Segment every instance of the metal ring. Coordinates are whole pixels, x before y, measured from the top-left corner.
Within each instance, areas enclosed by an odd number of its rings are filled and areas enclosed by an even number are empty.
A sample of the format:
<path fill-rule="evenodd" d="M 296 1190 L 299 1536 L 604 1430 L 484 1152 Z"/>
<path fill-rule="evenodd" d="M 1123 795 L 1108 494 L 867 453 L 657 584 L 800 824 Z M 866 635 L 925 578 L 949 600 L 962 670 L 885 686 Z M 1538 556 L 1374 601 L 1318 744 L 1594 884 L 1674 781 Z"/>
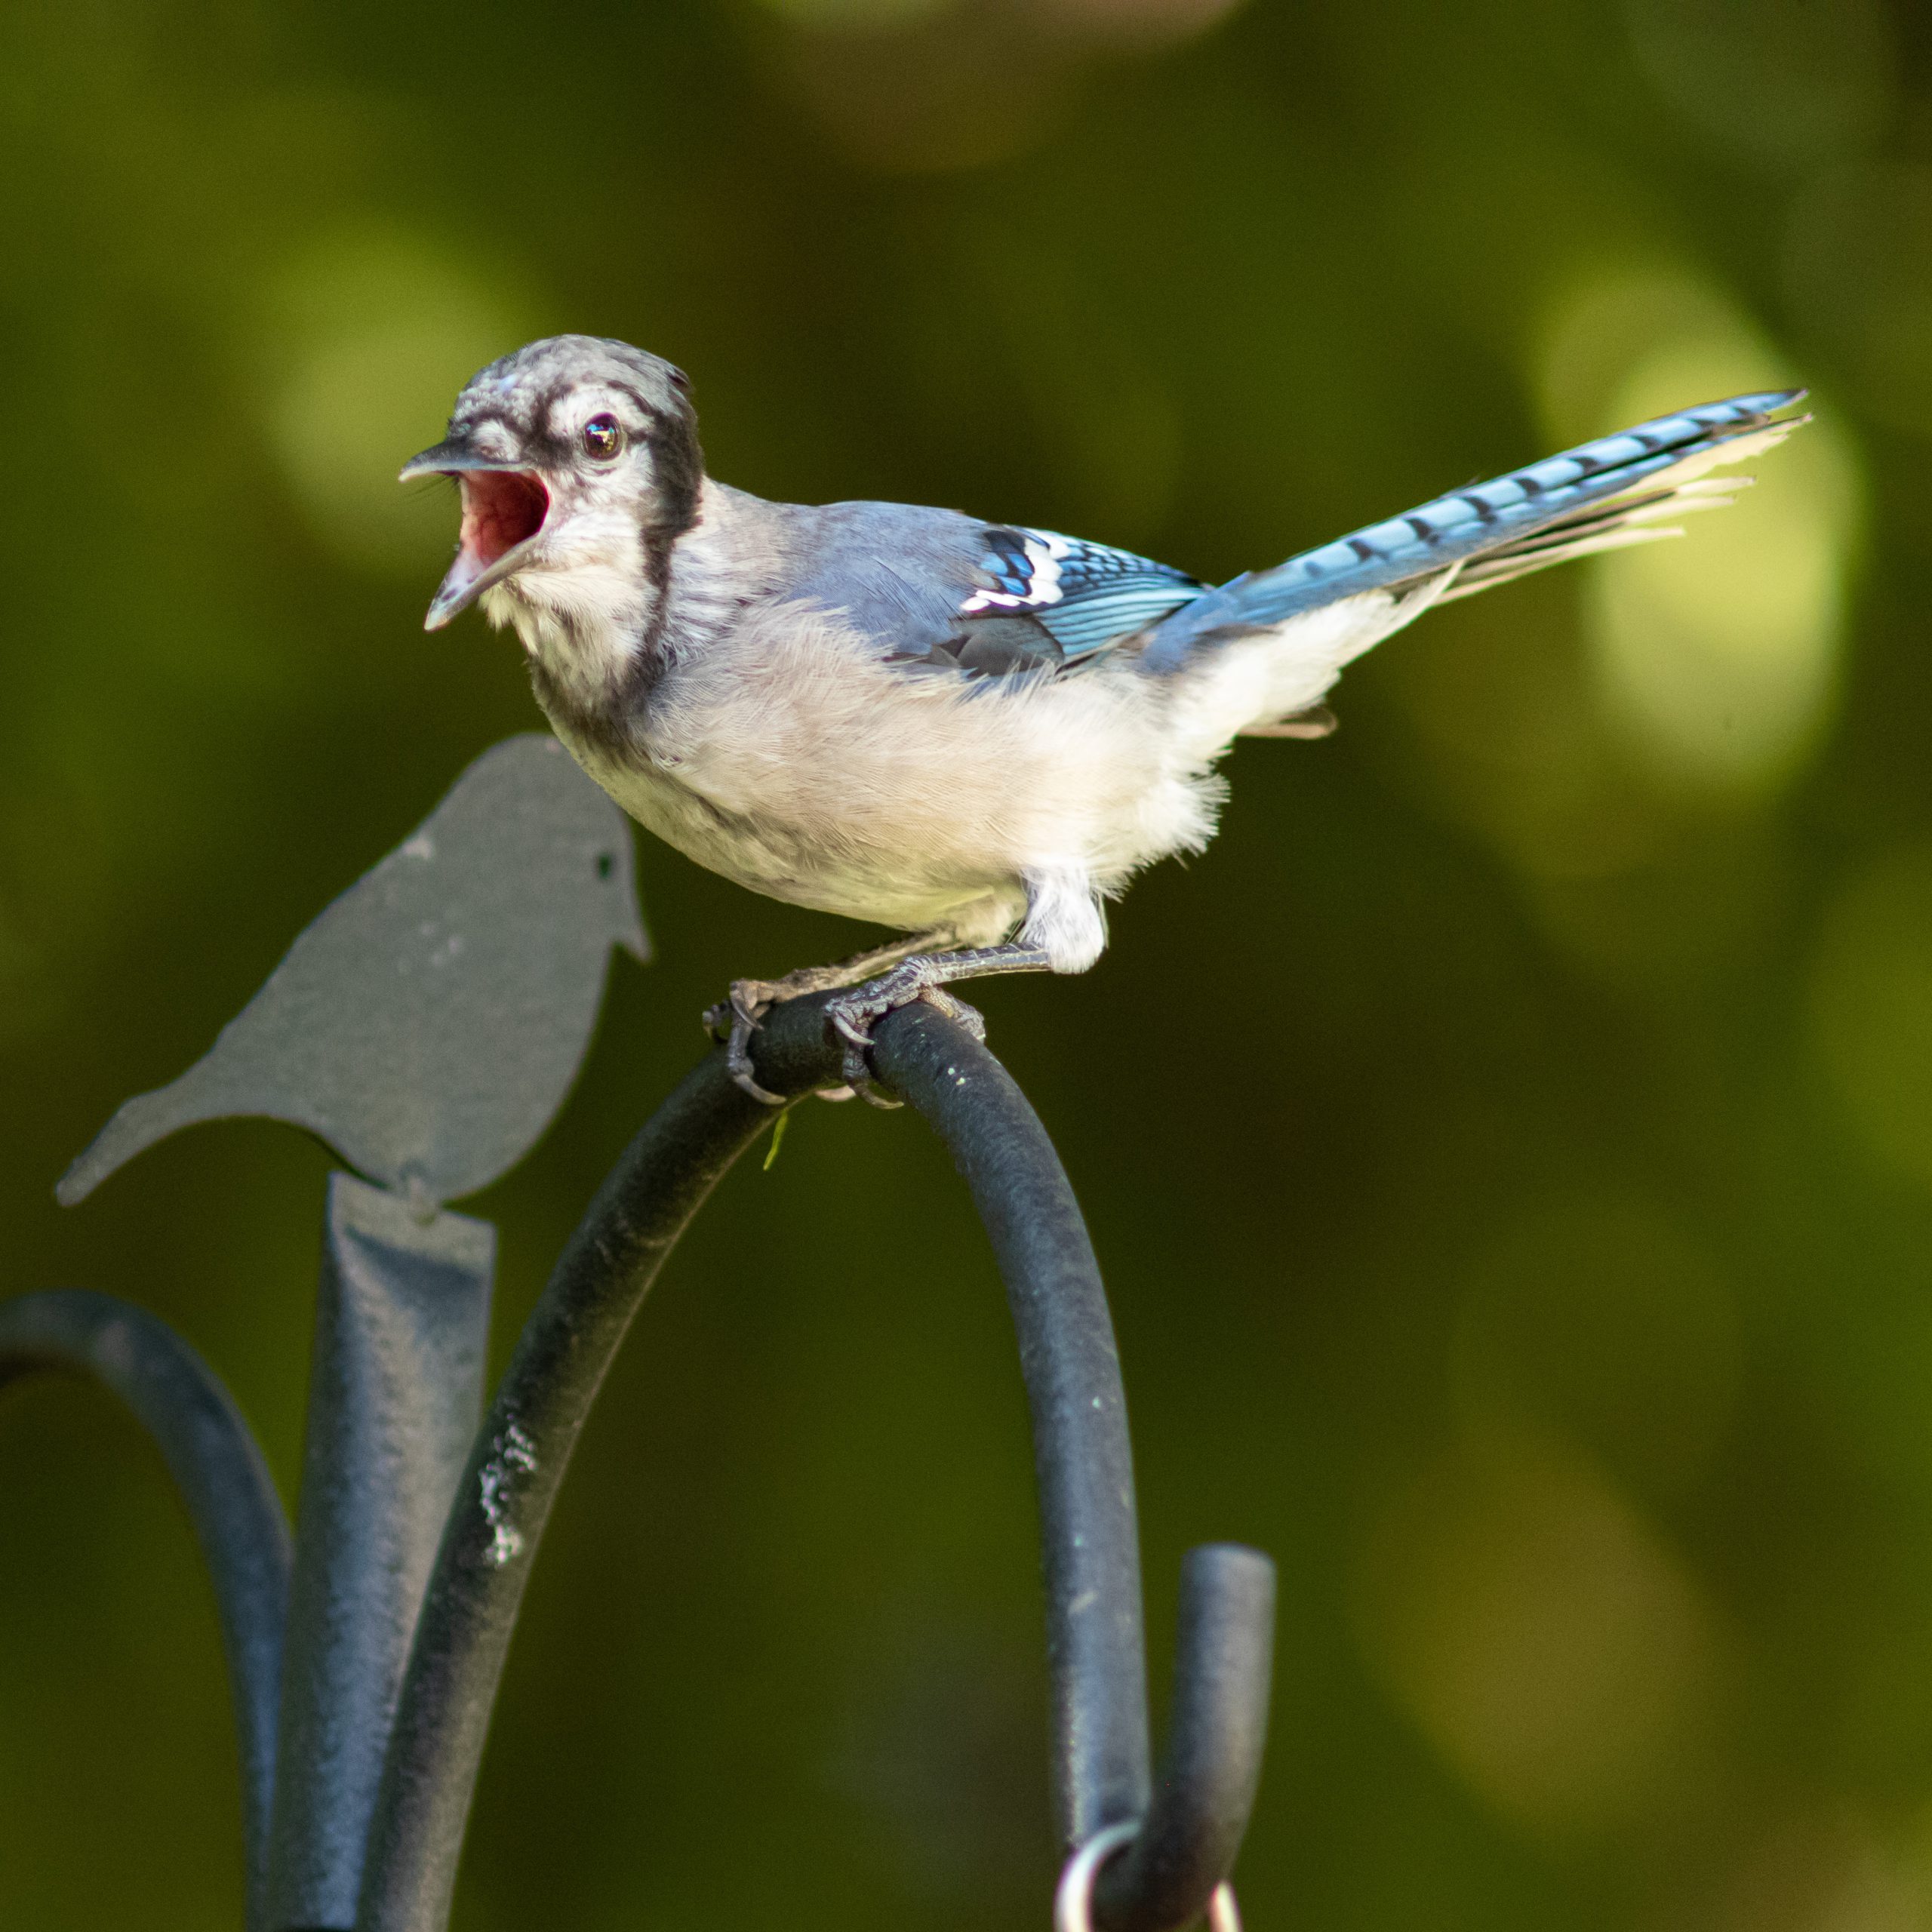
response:
<path fill-rule="evenodd" d="M 1067 1862 L 1056 1890 L 1054 1912 L 1054 1932 L 1094 1932 L 1091 1912 L 1092 1897 L 1100 1869 L 1107 1860 L 1131 1843 L 1140 1829 L 1137 1822 L 1121 1823 L 1104 1828 L 1078 1849 Z M 1209 1932 L 1242 1932 L 1241 1919 L 1231 1881 L 1224 1880 L 1217 1886 L 1208 1903 Z"/>
<path fill-rule="evenodd" d="M 1092 1896 L 1099 1869 L 1109 1857 L 1128 1844 L 1137 1834 L 1137 1822 L 1120 1823 L 1104 1828 L 1081 1845 L 1068 1860 L 1057 1888 L 1054 1903 L 1054 1932 L 1094 1932 L 1090 1913 Z"/>

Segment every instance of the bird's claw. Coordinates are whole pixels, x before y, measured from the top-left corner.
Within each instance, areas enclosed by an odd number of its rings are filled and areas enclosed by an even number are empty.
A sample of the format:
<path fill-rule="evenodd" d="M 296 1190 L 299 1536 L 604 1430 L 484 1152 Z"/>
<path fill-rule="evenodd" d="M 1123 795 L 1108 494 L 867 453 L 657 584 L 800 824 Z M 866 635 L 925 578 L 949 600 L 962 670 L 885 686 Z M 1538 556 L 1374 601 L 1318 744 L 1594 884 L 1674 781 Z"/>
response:
<path fill-rule="evenodd" d="M 963 1026 L 975 1041 L 983 1044 L 987 1036 L 986 1021 L 979 1010 L 952 995 L 938 989 L 929 989 L 924 997 L 946 1017 Z"/>
<path fill-rule="evenodd" d="M 758 1082 L 749 1051 L 749 1037 L 757 1030 L 772 1002 L 770 989 L 762 982 L 740 980 L 733 982 L 726 1000 L 707 1008 L 701 1017 L 706 1032 L 725 1044 L 727 1069 L 734 1084 L 752 1098 L 767 1106 L 781 1107 L 787 1104 L 784 1097 L 771 1092 Z"/>
<path fill-rule="evenodd" d="M 929 978 L 924 961 L 915 958 L 876 979 L 836 996 L 827 1004 L 826 1012 L 844 1046 L 842 1072 L 848 1086 L 874 1106 L 891 1110 L 903 1104 L 881 1094 L 873 1076 L 867 1056 L 872 1045 L 872 1029 L 879 1019 L 901 1008 L 921 1000 L 965 1027 L 976 1039 L 983 1041 L 987 1029 L 982 1014 Z"/>
<path fill-rule="evenodd" d="M 878 977 L 838 992 L 824 1009 L 843 1047 L 843 1086 L 820 1091 L 820 1098 L 839 1101 L 860 1096 L 873 1106 L 891 1110 L 903 1105 L 879 1091 L 866 1058 L 872 1046 L 872 1029 L 879 1018 L 920 999 L 966 1028 L 978 1041 L 986 1038 L 986 1023 L 979 1012 L 944 989 L 942 964 L 928 955 L 915 955 Z M 783 1106 L 786 1099 L 766 1089 L 757 1080 L 749 1050 L 750 1038 L 774 1004 L 817 988 L 798 983 L 819 977 L 815 974 L 778 982 L 743 980 L 733 982 L 727 999 L 704 1011 L 702 1023 L 709 1035 L 725 1044 L 727 1069 L 734 1082 L 748 1095 L 768 1106 Z"/>

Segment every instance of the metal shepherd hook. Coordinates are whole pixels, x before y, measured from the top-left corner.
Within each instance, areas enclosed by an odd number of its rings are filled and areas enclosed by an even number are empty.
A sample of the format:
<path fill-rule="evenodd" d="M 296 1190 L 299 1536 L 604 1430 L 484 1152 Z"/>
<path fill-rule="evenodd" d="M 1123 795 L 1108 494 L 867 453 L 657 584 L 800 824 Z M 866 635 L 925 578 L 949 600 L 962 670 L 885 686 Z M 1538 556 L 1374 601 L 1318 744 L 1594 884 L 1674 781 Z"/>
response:
<path fill-rule="evenodd" d="M 201 1538 L 219 1599 L 242 1740 L 251 1932 L 445 1932 L 487 1730 L 530 1566 L 592 1400 L 657 1272 L 710 1190 L 776 1118 L 733 1081 L 721 1048 L 693 1069 L 638 1135 L 599 1190 L 530 1317 L 479 1429 L 475 1427 L 494 1241 L 490 1226 L 443 1209 L 519 1158 L 559 1105 L 589 1038 L 612 943 L 645 952 L 630 890 L 627 827 L 548 741 L 521 738 L 479 759 L 417 833 L 321 915 L 208 1058 L 176 1084 L 125 1107 L 63 1185 L 74 1200 L 155 1138 L 215 1114 L 261 1113 L 308 1127 L 362 1171 L 331 1186 L 302 1499 L 294 1546 L 253 1438 L 218 1381 L 177 1336 L 145 1312 L 105 1297 L 51 1294 L 0 1305 L 0 1381 L 48 1367 L 89 1372 L 127 1399 L 158 1441 Z M 1185 1560 L 1166 1752 L 1152 1769 L 1133 1469 L 1115 1337 L 1091 1241 L 1062 1167 L 1037 1117 L 1005 1070 L 962 1024 L 917 1004 L 878 1025 L 871 1070 L 940 1134 L 971 1188 L 1005 1281 L 1032 1417 L 1046 1586 L 1055 1804 L 1067 1859 L 1056 1896 L 1056 1932 L 1175 1932 L 1206 1912 L 1216 1932 L 1238 1932 L 1229 1874 L 1251 1812 L 1266 1737 L 1275 1580 L 1267 1558 L 1236 1545 L 1197 1548 Z M 841 1048 L 817 999 L 774 1008 L 754 1039 L 757 1081 L 789 1101 L 844 1084 Z"/>

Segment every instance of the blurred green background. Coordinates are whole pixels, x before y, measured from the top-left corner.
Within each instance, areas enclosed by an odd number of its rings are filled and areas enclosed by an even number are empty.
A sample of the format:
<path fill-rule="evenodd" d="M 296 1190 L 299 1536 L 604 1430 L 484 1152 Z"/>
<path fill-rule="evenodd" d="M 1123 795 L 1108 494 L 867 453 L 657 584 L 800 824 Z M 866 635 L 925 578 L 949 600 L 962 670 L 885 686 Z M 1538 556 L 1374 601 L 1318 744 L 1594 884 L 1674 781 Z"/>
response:
<path fill-rule="evenodd" d="M 1094 535 L 1225 576 L 1644 414 L 1778 380 L 1811 383 L 1820 420 L 1686 542 L 1540 577 L 1429 618 L 1348 675 L 1332 742 L 1244 744 L 1217 847 L 1140 884 L 1089 979 L 988 989 L 995 1040 L 1062 1146 L 1109 1273 L 1134 1415 L 1158 1671 L 1183 1548 L 1232 1537 L 1272 1551 L 1284 1583 L 1273 1749 L 1240 1879 L 1254 1927 L 1878 1932 L 1932 1925 L 1932 21 L 1873 0 L 1509 0 L 1451 11 L 1411 0 L 657 0 L 657 5 L 16 3 L 0 11 L 0 396 L 6 573 L 0 726 L 0 1290 L 79 1284 L 136 1297 L 180 1325 L 230 1380 L 292 1493 L 325 1156 L 285 1128 L 233 1124 L 184 1135 L 63 1215 L 51 1184 L 120 1099 L 186 1066 L 323 904 L 405 835 L 478 749 L 537 721 L 511 641 L 419 626 L 454 529 L 449 494 L 392 482 L 482 361 L 557 328 L 623 335 L 691 371 L 715 472 L 771 496 L 905 497 Z M 773 1171 L 734 1174 L 663 1279 L 594 1420 L 528 1597 L 474 1822 L 457 1918 L 461 1930 L 1043 1926 L 1052 1870 L 1029 1453 L 1003 1302 L 961 1188 L 915 1118 L 808 1107 Z M 235 1773 L 210 1600 L 154 1456 L 103 1398 L 36 1384 L 0 1407 L 0 1925 L 29 1932 L 238 1926 Z M 725 983 L 850 950 L 860 930 L 755 900 L 641 841 L 654 966 L 619 965 L 589 1073 L 534 1158 L 470 1208 L 500 1223 L 500 1349 L 608 1162 L 700 1045 L 694 1017 Z"/>

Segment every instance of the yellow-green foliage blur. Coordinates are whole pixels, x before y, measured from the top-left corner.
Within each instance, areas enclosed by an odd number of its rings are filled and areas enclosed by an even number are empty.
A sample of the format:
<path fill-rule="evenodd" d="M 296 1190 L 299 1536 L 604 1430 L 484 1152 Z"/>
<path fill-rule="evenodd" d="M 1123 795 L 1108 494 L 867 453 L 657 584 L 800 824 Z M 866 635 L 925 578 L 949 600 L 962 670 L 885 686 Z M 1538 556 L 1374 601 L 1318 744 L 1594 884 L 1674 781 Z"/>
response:
<path fill-rule="evenodd" d="M 1932 1921 L 1932 42 L 1924 14 L 1869 0 L 606 0 L 16 5 L 0 11 L 0 1291 L 72 1284 L 134 1296 L 180 1325 L 229 1380 L 292 1494 L 325 1156 L 288 1129 L 232 1124 L 183 1136 L 64 1215 L 51 1184 L 116 1103 L 197 1057 L 316 910 L 408 831 L 476 751 L 535 721 L 514 645 L 475 620 L 426 638 L 420 620 L 454 531 L 450 493 L 392 481 L 483 361 L 561 328 L 624 336 L 691 372 L 714 470 L 765 495 L 932 501 L 1126 544 L 1222 577 L 1647 414 L 1775 382 L 1811 385 L 1818 420 L 1684 541 L 1538 578 L 1429 618 L 1346 675 L 1331 742 L 1243 744 L 1216 847 L 1140 884 L 1090 978 L 989 989 L 992 1037 L 1063 1147 L 1110 1282 L 1136 1427 L 1158 1672 L 1183 1548 L 1232 1537 L 1273 1552 L 1284 1584 L 1273 1748 L 1240 1880 L 1258 1932 L 1905 1932 Z M 483 1780 L 456 1918 L 460 1932 L 989 1932 L 1042 1924 L 1053 1870 L 1029 1453 L 1003 1300 L 963 1191 L 915 1118 L 811 1106 L 771 1171 L 735 1174 L 667 1272 L 604 1397 L 535 1574 Z M 235 1777 L 211 1601 L 154 1455 L 103 1398 L 36 1383 L 0 1407 L 0 1925 L 11 1932 L 210 1932 L 240 1924 Z M 850 951 L 860 930 L 754 899 L 644 841 L 641 883 L 658 963 L 620 965 L 588 1075 L 543 1146 L 471 1210 L 501 1226 L 499 1354 L 598 1176 L 700 1044 L 695 1017 L 726 983 Z"/>

